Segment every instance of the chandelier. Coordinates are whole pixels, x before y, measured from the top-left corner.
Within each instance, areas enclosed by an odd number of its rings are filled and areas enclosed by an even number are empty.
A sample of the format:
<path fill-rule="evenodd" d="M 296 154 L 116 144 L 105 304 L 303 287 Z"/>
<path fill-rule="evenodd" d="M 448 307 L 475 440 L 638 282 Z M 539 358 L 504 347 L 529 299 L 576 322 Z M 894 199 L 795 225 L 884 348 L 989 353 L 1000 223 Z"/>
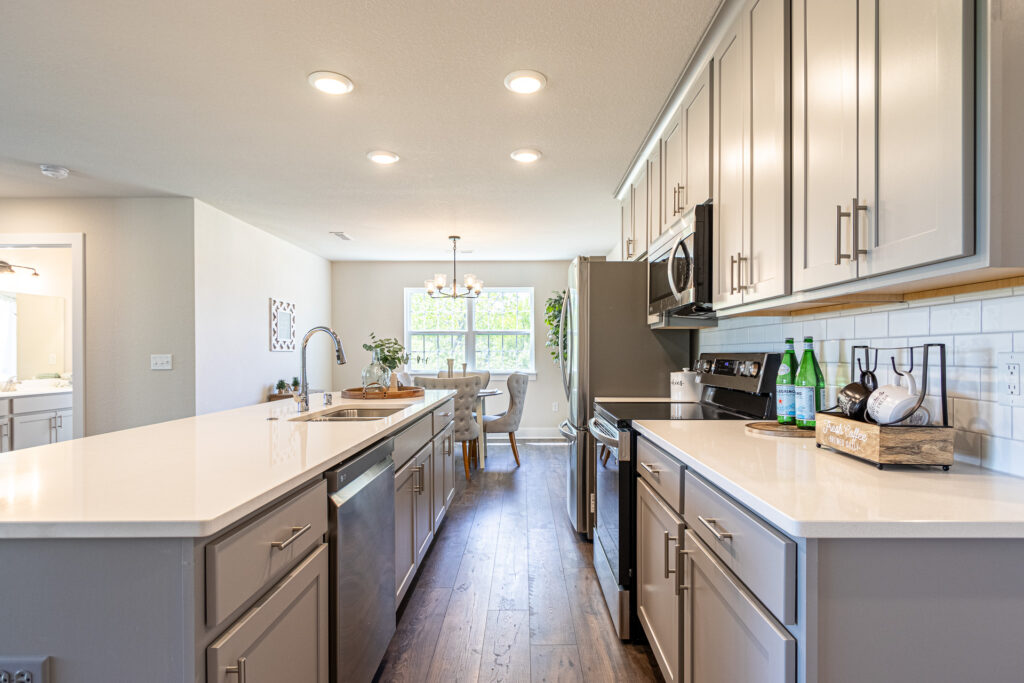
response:
<path fill-rule="evenodd" d="M 452 243 L 453 261 L 453 271 L 450 284 L 448 282 L 446 274 L 442 273 L 435 274 L 433 278 L 425 281 L 424 284 L 428 294 L 433 298 L 477 298 L 481 292 L 484 283 L 472 274 L 464 274 L 462 285 L 457 284 L 458 277 L 456 259 L 459 236 L 448 236 Z"/>

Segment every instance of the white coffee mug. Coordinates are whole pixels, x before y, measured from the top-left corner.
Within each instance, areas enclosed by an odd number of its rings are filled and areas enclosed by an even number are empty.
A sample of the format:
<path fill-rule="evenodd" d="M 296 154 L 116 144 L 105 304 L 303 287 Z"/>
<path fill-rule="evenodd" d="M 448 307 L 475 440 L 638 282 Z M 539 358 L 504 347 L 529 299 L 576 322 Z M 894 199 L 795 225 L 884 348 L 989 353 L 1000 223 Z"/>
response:
<path fill-rule="evenodd" d="M 913 375 L 905 374 L 897 377 L 897 383 L 882 386 L 875 390 L 868 399 L 867 406 L 867 412 L 871 419 L 880 424 L 892 423 L 907 417 L 917 403 L 917 387 Z M 931 417 L 923 406 L 909 419 L 904 420 L 901 424 L 927 424 Z M 906 386 L 902 385 L 906 379 Z"/>

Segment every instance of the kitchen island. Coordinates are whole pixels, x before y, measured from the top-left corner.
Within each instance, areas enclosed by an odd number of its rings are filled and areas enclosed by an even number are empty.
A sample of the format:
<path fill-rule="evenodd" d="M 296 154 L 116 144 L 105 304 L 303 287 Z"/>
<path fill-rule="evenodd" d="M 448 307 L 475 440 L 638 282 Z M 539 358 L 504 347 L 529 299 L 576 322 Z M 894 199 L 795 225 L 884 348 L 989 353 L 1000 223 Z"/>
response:
<path fill-rule="evenodd" d="M 681 673 L 686 680 L 754 680 L 809 683 L 850 683 L 866 681 L 992 682 L 1023 680 L 1024 656 L 1019 637 L 1024 630 L 1024 587 L 1019 576 L 1024 563 L 1024 480 L 959 462 L 947 473 L 938 468 L 894 467 L 881 471 L 870 464 L 814 446 L 815 440 L 749 435 L 742 421 L 638 421 L 638 559 L 640 616 L 667 680 Z"/>
<path fill-rule="evenodd" d="M 404 451 L 416 450 L 416 463 L 409 457 L 401 476 L 426 457 L 432 465 L 419 471 L 420 487 L 443 494 L 441 483 L 453 482 L 450 443 L 451 391 L 428 391 L 421 400 L 343 401 L 334 393 L 334 406 L 323 406 L 323 395 L 311 395 L 308 417 L 353 406 L 397 408 L 393 414 L 374 420 L 337 422 L 299 420 L 294 401 L 268 403 L 18 451 L 0 457 L 0 596 L 6 618 L 0 620 L 0 657 L 50 657 L 50 676 L 61 683 L 112 681 L 192 682 L 237 680 L 238 668 L 222 667 L 210 677 L 207 652 L 226 638 L 248 636 L 246 629 L 280 627 L 275 636 L 304 649 L 309 669 L 292 672 L 301 680 L 327 681 L 327 489 L 323 473 L 388 439 L 407 440 Z M 300 638 L 298 628 L 313 623 L 315 638 Z M 432 445 L 448 443 L 435 466 Z M 438 518 L 431 516 L 426 527 L 429 532 Z M 259 653 L 248 655 L 251 668 Z"/>

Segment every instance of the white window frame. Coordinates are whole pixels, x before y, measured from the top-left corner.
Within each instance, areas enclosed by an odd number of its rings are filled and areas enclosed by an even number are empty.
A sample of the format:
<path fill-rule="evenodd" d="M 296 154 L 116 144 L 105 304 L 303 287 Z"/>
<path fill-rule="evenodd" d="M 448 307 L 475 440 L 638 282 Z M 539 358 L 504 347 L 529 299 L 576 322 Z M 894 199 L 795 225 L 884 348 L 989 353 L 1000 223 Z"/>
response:
<path fill-rule="evenodd" d="M 475 299 L 464 299 L 467 306 L 466 330 L 411 330 L 409 298 L 414 293 L 425 294 L 427 289 L 411 287 L 404 288 L 403 306 L 404 330 L 404 341 L 406 348 L 411 348 L 411 337 L 414 332 L 419 333 L 455 334 L 464 335 L 468 371 L 490 371 L 492 376 L 505 376 L 515 372 L 521 372 L 536 377 L 536 315 L 534 287 L 522 286 L 509 287 L 488 287 L 486 291 L 502 293 L 525 293 L 529 295 L 529 309 L 531 313 L 531 325 L 529 331 L 478 331 L 474 329 Z M 527 371 L 510 369 L 494 370 L 475 367 L 476 338 L 478 334 L 484 335 L 497 334 L 508 334 L 528 336 L 529 359 L 530 367 Z M 409 372 L 413 375 L 435 375 L 437 371 L 418 370 Z"/>

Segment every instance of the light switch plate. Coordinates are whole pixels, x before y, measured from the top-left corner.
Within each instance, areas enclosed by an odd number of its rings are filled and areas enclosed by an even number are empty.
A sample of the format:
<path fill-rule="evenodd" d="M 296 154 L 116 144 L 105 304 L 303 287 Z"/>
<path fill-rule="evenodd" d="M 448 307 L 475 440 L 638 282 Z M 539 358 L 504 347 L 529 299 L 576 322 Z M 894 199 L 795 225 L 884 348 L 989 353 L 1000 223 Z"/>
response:
<path fill-rule="evenodd" d="M 1024 406 L 1024 382 L 1021 375 L 1024 364 L 1024 353 L 997 353 L 998 389 L 999 403 L 1003 405 Z"/>
<path fill-rule="evenodd" d="M 151 354 L 151 370 L 172 370 L 172 354 Z"/>
<path fill-rule="evenodd" d="M 12 683 L 18 680 L 33 683 L 53 683 L 50 674 L 50 656 L 0 656 L 0 671 L 6 671 L 10 673 Z"/>

